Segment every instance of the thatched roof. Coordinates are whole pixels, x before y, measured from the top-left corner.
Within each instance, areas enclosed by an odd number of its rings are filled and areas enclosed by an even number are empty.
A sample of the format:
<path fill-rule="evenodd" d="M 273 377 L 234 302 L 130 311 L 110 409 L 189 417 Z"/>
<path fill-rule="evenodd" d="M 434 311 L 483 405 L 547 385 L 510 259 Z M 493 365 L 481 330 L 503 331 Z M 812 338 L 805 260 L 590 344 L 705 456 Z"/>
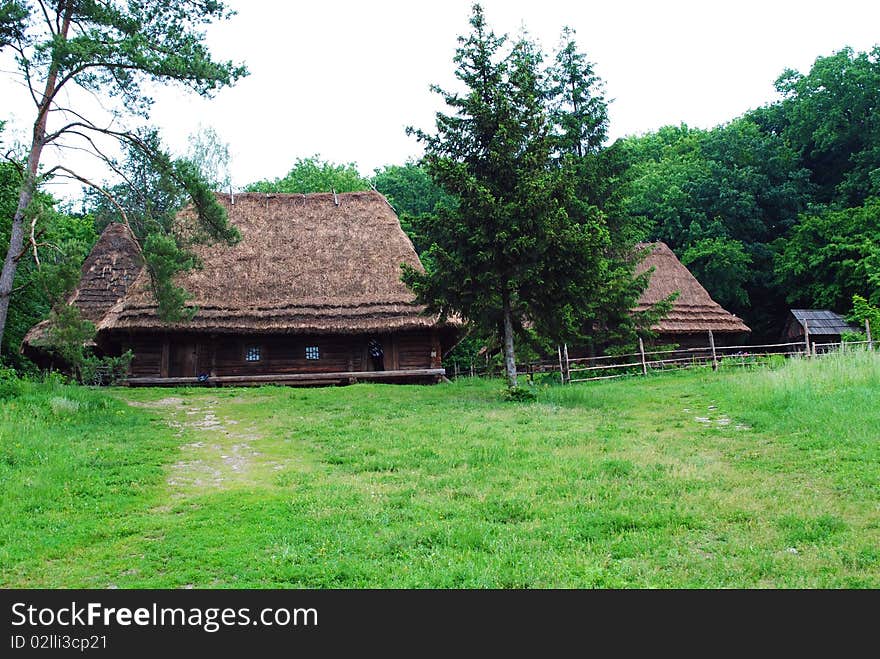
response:
<path fill-rule="evenodd" d="M 418 257 L 386 199 L 376 191 L 333 194 L 275 194 L 253 193 L 217 196 L 229 213 L 229 220 L 242 233 L 242 240 L 233 247 L 223 244 L 197 245 L 194 249 L 205 267 L 184 273 L 176 281 L 193 296 L 189 304 L 199 309 L 191 321 L 170 324 L 160 321 L 146 272 L 142 273 L 123 301 L 116 305 L 98 327 L 103 331 L 172 329 L 222 333 L 361 333 L 433 327 L 438 318 L 423 315 L 424 307 L 415 303 L 413 294 L 400 280 L 402 262 L 421 269 Z M 183 220 L 192 219 L 192 210 L 183 211 Z"/>
<path fill-rule="evenodd" d="M 712 299 L 708 293 L 664 242 L 640 244 L 640 248 L 651 250 L 638 266 L 637 273 L 641 274 L 654 267 L 648 287 L 640 299 L 634 311 L 645 311 L 652 305 L 665 299 L 675 292 L 679 293 L 668 315 L 651 328 L 661 333 L 678 333 L 682 334 L 712 331 L 716 333 L 746 333 L 752 331 L 738 317 L 728 312 Z"/>
<path fill-rule="evenodd" d="M 82 318 L 98 325 L 104 318 L 107 312 L 122 299 L 141 272 L 143 263 L 139 250 L 127 225 L 113 223 L 106 227 L 83 264 L 79 284 L 68 299 L 68 303 L 77 306 L 80 310 Z M 25 350 L 30 347 L 38 347 L 46 340 L 50 320 L 44 320 L 31 328 L 25 336 L 22 345 Z"/>

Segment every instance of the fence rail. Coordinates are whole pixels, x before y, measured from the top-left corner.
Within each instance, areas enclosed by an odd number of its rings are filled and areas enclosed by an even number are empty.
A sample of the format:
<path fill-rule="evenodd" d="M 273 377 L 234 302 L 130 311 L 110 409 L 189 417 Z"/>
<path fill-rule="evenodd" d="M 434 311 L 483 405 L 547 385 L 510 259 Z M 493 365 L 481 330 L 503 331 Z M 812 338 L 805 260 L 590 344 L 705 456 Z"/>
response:
<path fill-rule="evenodd" d="M 877 347 L 871 337 L 870 326 L 866 323 L 867 341 L 819 343 L 810 340 L 809 327 L 805 327 L 805 340 L 790 342 L 748 345 L 716 346 L 712 331 L 707 332 L 707 346 L 667 350 L 646 350 L 643 342 L 639 339 L 639 351 L 619 354 L 568 358 L 568 346 L 559 346 L 557 360 L 546 359 L 517 365 L 517 375 L 531 379 L 537 374 L 556 373 L 563 384 L 603 380 L 649 374 L 658 371 L 696 367 L 710 367 L 714 370 L 722 366 L 744 367 L 764 363 L 773 356 L 808 358 L 814 358 L 833 351 L 862 349 L 873 350 Z M 492 373 L 492 369 L 487 365 L 479 367 L 472 363 L 468 369 L 460 369 L 457 364 L 450 375 L 454 377 L 487 375 Z"/>

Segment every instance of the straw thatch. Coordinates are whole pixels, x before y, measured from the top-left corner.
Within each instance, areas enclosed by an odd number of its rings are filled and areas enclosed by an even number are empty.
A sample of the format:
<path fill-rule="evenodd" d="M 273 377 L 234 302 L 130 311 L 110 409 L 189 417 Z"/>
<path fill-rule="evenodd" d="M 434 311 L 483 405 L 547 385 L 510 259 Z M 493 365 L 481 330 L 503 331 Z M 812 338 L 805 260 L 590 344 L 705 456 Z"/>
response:
<path fill-rule="evenodd" d="M 107 312 L 123 298 L 129 288 L 141 273 L 143 262 L 138 248 L 127 225 L 113 223 L 106 227 L 83 264 L 79 284 L 68 299 L 68 303 L 78 307 L 84 320 L 88 320 L 97 325 L 103 320 Z M 44 320 L 30 329 L 22 342 L 22 349 L 39 348 L 47 339 L 50 320 Z"/>
<path fill-rule="evenodd" d="M 225 244 L 195 245 L 194 250 L 203 262 L 203 268 L 184 273 L 175 281 L 193 296 L 188 304 L 198 309 L 191 321 L 168 324 L 158 318 L 156 303 L 150 289 L 147 273 L 143 272 L 124 300 L 115 306 L 98 327 L 101 331 L 178 330 L 218 333 L 361 333 L 437 327 L 437 317 L 423 315 L 424 307 L 415 303 L 413 294 L 400 280 L 402 262 L 421 269 L 420 261 L 388 202 L 377 191 L 333 194 L 275 194 L 253 193 L 217 196 L 229 213 L 229 220 L 242 233 L 242 241 L 231 247 Z M 191 210 L 183 212 L 184 221 L 193 219 Z"/>
<path fill-rule="evenodd" d="M 747 333 L 751 331 L 741 319 L 722 308 L 708 293 L 664 242 L 640 244 L 639 248 L 651 250 L 636 269 L 639 274 L 654 268 L 648 287 L 640 298 L 634 311 L 642 311 L 678 292 L 677 296 L 669 313 L 651 328 L 660 334 L 683 334 L 700 333 L 711 330 L 715 333 Z"/>

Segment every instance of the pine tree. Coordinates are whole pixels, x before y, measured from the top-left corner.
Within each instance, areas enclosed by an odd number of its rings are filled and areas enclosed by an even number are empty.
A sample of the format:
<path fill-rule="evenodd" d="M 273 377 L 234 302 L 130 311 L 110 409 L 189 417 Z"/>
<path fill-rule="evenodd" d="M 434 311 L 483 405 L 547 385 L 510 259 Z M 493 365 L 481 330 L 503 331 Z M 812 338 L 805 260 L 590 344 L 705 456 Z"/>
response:
<path fill-rule="evenodd" d="M 4 330 L 17 267 L 25 252 L 26 228 L 33 244 L 38 220 L 31 207 L 40 185 L 52 177 L 73 179 L 96 189 L 109 198 L 108 192 L 73 169 L 67 160 L 44 171 L 40 167 L 44 149 L 51 147 L 84 150 L 113 167 L 113 161 L 104 154 L 102 143 L 108 139 L 143 151 L 153 167 L 185 189 L 207 233 L 218 240 L 235 241 L 238 232 L 228 225 L 226 215 L 193 163 L 172 160 L 167 154 L 143 142 L 136 133 L 115 127 L 122 115 L 146 118 L 152 101 L 143 83 L 175 82 L 206 96 L 247 74 L 243 66 L 213 60 L 204 43 L 203 25 L 231 16 L 222 1 L 195 2 L 180 0 L 138 0 L 133 2 L 81 0 L 62 0 L 52 3 L 9 0 L 0 4 L 0 51 L 13 50 L 21 79 L 35 104 L 33 128 L 25 166 L 21 169 L 18 199 L 0 279 L 0 341 Z M 113 104 L 114 122 L 87 116 L 83 108 L 68 106 L 67 89 L 76 86 Z M 157 259 L 166 257 L 168 250 L 145 250 L 148 271 L 158 274 Z M 169 287 L 153 277 L 161 308 L 172 311 L 177 302 L 161 298 L 161 292 Z M 169 249 L 168 234 L 152 239 Z"/>
<path fill-rule="evenodd" d="M 528 325 L 547 338 L 561 339 L 578 334 L 584 323 L 582 300 L 598 300 L 597 292 L 615 278 L 605 257 L 612 245 L 603 214 L 578 197 L 577 181 L 570 168 L 559 166 L 557 137 L 550 102 L 552 96 L 540 49 L 524 35 L 511 44 L 506 36 L 498 36 L 488 27 L 482 8 L 474 4 L 470 34 L 460 38 L 454 61 L 464 92 L 451 92 L 434 87 L 451 111 L 436 114 L 436 132 L 412 131 L 425 146 L 423 163 L 430 175 L 458 202 L 454 208 L 439 208 L 437 214 L 419 219 L 417 228 L 432 245 L 423 255 L 425 274 L 408 268 L 403 277 L 425 305 L 444 314 L 459 313 L 479 329 L 501 336 L 508 386 L 516 387 L 515 337 Z"/>

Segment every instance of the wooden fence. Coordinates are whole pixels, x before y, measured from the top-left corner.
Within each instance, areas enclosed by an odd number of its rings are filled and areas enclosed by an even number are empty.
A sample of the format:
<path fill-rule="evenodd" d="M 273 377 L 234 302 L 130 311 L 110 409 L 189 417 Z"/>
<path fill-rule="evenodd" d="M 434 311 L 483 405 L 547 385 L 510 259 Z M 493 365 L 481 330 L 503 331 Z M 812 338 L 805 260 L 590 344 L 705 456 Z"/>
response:
<path fill-rule="evenodd" d="M 773 358 L 805 357 L 810 358 L 838 350 L 875 349 L 870 326 L 866 320 L 866 341 L 818 343 L 811 341 L 809 328 L 805 327 L 804 340 L 781 343 L 750 345 L 716 346 L 713 333 L 707 332 L 707 346 L 670 350 L 647 350 L 640 338 L 638 351 L 630 353 L 587 357 L 569 358 L 567 346 L 559 346 L 556 360 L 542 360 L 517 365 L 517 375 L 532 380 L 536 374 L 555 373 L 562 384 L 602 380 L 642 375 L 660 371 L 701 366 L 717 370 L 721 365 L 738 367 L 765 364 Z M 488 365 L 476 365 L 471 363 L 469 370 L 461 370 L 456 366 L 450 374 L 454 377 L 500 374 L 492 371 Z"/>

